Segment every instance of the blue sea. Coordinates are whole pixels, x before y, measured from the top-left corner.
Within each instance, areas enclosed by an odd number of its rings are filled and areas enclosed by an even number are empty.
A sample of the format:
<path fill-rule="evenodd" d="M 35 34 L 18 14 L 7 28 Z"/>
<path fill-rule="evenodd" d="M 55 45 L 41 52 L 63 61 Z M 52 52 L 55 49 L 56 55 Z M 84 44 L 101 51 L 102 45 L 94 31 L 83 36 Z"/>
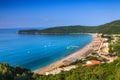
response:
<path fill-rule="evenodd" d="M 82 48 L 93 40 L 92 36 L 87 34 L 74 34 L 50 35 L 39 35 L 21 34 L 17 34 L 18 29 L 0 29 L 0 63 L 5 62 L 6 62 L 13 66 L 21 66 L 25 68 L 30 68 L 28 69 L 32 70 L 32 71 L 45 66 L 52 63 L 53 62 L 73 53 L 74 52 Z M 75 48 L 71 49 L 66 49 L 70 46 L 76 46 Z"/>

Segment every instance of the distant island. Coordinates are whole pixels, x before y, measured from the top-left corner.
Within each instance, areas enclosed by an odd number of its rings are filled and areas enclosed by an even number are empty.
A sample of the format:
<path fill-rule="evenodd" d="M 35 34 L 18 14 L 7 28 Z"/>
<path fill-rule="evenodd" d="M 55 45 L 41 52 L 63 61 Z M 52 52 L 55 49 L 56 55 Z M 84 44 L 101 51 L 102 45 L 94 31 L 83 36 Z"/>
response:
<path fill-rule="evenodd" d="M 19 29 L 18 34 L 62 34 L 77 33 L 96 33 L 111 34 L 119 34 L 120 32 L 120 20 L 115 20 L 117 21 L 113 21 L 102 25 L 96 26 L 82 26 L 78 25 L 74 26 L 62 26 L 49 28 L 41 30 L 34 29 L 28 30 L 20 30 Z"/>

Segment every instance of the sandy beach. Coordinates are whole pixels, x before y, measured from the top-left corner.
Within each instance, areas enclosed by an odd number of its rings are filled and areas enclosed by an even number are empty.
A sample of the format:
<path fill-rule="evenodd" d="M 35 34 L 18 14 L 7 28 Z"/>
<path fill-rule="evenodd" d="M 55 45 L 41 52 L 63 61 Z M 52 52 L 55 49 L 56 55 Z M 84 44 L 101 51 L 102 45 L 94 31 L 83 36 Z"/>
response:
<path fill-rule="evenodd" d="M 39 69 L 35 70 L 34 73 L 43 74 L 45 74 L 47 72 L 59 67 L 63 65 L 65 65 L 65 63 L 63 62 L 68 61 L 70 62 L 71 59 L 76 59 L 80 60 L 80 59 L 85 57 L 90 53 L 91 53 L 93 49 L 92 50 L 93 43 L 94 45 L 94 40 L 97 40 L 95 39 L 97 35 L 95 34 L 89 34 L 93 36 L 93 40 L 87 45 L 81 49 L 67 56 L 62 59 L 55 62 L 49 65 Z M 71 60 L 71 62 L 72 62 L 72 61 Z"/>

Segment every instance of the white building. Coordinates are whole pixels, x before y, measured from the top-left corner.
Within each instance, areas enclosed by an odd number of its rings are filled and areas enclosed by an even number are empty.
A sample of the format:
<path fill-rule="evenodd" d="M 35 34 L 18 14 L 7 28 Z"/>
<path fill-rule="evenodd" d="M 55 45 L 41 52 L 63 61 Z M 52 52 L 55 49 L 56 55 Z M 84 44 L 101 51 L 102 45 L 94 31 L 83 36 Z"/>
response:
<path fill-rule="evenodd" d="M 107 42 L 103 43 L 104 48 L 105 47 L 108 47 L 109 43 Z"/>
<path fill-rule="evenodd" d="M 64 71 L 70 71 L 72 69 L 76 68 L 78 66 L 72 65 L 71 66 L 65 67 L 63 67 Z"/>
<path fill-rule="evenodd" d="M 54 75 L 59 73 L 64 69 L 60 68 L 57 68 L 49 72 L 46 72 L 46 75 L 53 74 Z"/>

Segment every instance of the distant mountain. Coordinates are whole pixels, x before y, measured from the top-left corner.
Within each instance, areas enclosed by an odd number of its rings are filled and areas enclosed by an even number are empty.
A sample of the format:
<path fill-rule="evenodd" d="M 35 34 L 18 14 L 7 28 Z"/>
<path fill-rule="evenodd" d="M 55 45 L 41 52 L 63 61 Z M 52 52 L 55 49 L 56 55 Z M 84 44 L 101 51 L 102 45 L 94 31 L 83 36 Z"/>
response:
<path fill-rule="evenodd" d="M 115 34 L 120 33 L 120 20 L 117 20 L 109 23 L 103 24 L 105 25 L 95 26 L 82 26 L 78 25 L 72 26 L 64 26 L 49 28 L 41 30 L 34 29 L 30 30 L 21 30 L 17 32 L 20 34 L 57 34 L 55 33 L 61 34 L 76 33 L 100 33 L 113 34 L 111 33 Z"/>

